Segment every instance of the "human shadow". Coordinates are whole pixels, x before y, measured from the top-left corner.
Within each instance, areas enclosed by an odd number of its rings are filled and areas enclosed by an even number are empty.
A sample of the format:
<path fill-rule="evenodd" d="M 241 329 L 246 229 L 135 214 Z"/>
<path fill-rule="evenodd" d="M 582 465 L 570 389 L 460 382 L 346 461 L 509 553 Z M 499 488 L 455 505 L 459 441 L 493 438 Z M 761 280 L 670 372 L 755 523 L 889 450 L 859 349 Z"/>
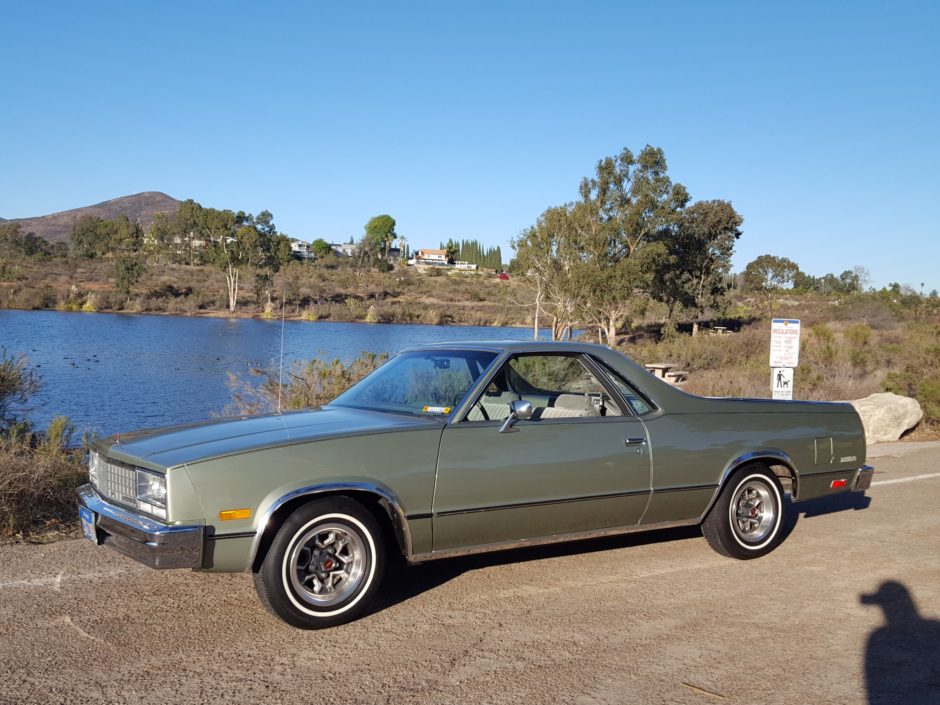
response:
<path fill-rule="evenodd" d="M 865 662 L 865 675 L 869 705 L 886 705 L 900 703 L 907 705 L 937 705 L 940 701 L 940 620 L 922 618 L 907 587 L 897 581 L 885 581 L 874 594 L 860 594 L 860 603 L 867 605 L 876 605 L 882 609 L 886 623 L 870 634 L 866 645 Z"/>
<path fill-rule="evenodd" d="M 513 549 L 427 562 L 413 566 L 407 566 L 397 558 L 389 563 L 380 594 L 371 612 L 382 611 L 436 588 L 465 573 L 478 569 L 516 563 L 522 563 L 578 554 L 586 554 L 635 546 L 661 543 L 701 537 L 701 529 L 697 526 L 689 526 L 546 545 L 534 547 Z"/>

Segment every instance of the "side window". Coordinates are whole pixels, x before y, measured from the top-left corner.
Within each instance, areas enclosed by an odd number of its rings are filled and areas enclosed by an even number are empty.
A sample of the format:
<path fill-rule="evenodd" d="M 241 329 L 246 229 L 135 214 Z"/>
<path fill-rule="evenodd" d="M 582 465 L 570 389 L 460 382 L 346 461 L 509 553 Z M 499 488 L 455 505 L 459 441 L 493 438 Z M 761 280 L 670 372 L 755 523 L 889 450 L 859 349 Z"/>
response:
<path fill-rule="evenodd" d="M 654 410 L 653 406 L 637 393 L 637 391 L 621 376 L 605 364 L 599 361 L 595 360 L 604 370 L 610 380 L 618 389 L 628 404 L 635 415 L 641 416 Z"/>
<path fill-rule="evenodd" d="M 586 418 L 624 415 L 615 400 L 608 394 L 604 386 L 576 355 L 544 354 L 516 355 L 509 359 L 497 373 L 489 386 L 475 402 L 465 420 L 470 421 L 501 421 L 509 416 L 511 401 L 522 400 L 530 402 L 533 408 L 532 421 L 562 418 Z"/>

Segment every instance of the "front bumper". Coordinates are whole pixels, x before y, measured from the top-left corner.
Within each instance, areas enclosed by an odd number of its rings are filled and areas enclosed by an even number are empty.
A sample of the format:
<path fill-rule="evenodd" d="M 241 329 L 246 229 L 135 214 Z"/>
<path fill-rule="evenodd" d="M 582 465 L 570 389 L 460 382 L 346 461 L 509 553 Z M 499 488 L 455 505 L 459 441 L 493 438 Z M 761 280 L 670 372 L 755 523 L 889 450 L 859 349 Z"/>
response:
<path fill-rule="evenodd" d="M 93 512 L 95 543 L 106 545 L 131 558 L 152 568 L 159 569 L 184 568 L 200 568 L 204 563 L 206 530 L 204 526 L 188 526 L 165 524 L 107 501 L 100 496 L 92 485 L 86 484 L 78 488 L 79 504 Z"/>

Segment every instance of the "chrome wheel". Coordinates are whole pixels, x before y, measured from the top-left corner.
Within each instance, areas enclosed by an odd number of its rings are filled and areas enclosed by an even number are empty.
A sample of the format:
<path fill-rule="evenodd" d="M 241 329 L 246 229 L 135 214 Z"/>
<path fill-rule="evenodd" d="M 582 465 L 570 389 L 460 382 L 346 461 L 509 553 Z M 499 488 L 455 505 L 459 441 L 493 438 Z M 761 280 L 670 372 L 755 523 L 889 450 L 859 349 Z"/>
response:
<path fill-rule="evenodd" d="M 290 582 L 297 596 L 312 606 L 323 608 L 339 604 L 355 593 L 366 577 L 367 553 L 363 539 L 347 525 L 334 522 L 316 524 L 297 538 L 289 552 L 286 567 Z"/>
<path fill-rule="evenodd" d="M 778 509 L 776 499 L 771 490 L 765 482 L 754 479 L 749 479 L 738 487 L 729 508 L 731 526 L 740 540 L 748 544 L 759 544 L 776 528 Z"/>

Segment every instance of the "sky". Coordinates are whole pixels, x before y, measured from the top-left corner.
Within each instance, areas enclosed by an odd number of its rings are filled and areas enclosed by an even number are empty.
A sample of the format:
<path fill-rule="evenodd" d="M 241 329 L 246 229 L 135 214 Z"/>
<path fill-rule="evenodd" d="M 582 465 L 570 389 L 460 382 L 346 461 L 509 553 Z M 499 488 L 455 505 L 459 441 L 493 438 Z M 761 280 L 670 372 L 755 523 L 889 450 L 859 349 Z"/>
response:
<path fill-rule="evenodd" d="M 685 185 L 694 199 L 729 199 L 745 221 L 733 262 L 737 271 L 761 253 L 789 257 L 814 276 L 864 265 L 876 287 L 895 281 L 928 291 L 940 287 L 940 2 L 428 2 L 393 3 L 257 2 L 50 2 L 4 3 L 0 49 L 0 218 L 28 217 L 76 207 L 150 189 L 218 208 L 273 212 L 278 229 L 296 238 L 341 241 L 360 236 L 369 217 L 389 212 L 412 248 L 436 246 L 442 240 L 472 238 L 504 247 L 548 207 L 577 199 L 579 183 L 602 157 L 650 144 L 664 149 L 672 179 Z"/>

